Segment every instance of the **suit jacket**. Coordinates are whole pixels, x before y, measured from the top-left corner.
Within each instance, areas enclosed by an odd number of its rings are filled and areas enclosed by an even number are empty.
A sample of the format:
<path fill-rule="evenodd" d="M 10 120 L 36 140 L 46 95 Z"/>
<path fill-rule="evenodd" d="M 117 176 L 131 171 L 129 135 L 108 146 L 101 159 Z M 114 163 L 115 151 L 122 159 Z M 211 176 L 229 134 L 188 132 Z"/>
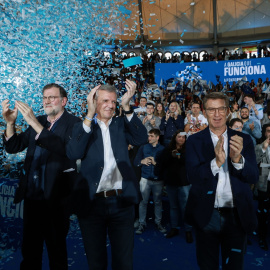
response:
<path fill-rule="evenodd" d="M 215 177 L 212 173 L 210 163 L 215 158 L 214 147 L 211 137 L 209 127 L 208 128 L 189 137 L 186 144 L 186 166 L 188 179 L 192 185 L 189 196 L 186 208 L 186 216 L 187 222 L 196 227 L 201 229 L 209 223 L 214 207 L 215 197 L 218 179 L 218 173 Z M 237 209 L 243 229 L 248 232 L 254 230 L 257 224 L 256 215 L 253 206 L 253 199 L 251 190 L 249 184 L 255 184 L 258 180 L 259 174 L 256 161 L 254 146 L 249 135 L 238 132 L 228 128 L 228 141 L 234 134 L 243 137 L 243 149 L 241 153 L 245 160 L 243 169 L 237 170 L 232 164 L 229 155 L 229 142 L 228 145 L 228 166 L 232 191 L 234 205 Z"/>
<path fill-rule="evenodd" d="M 101 129 L 98 124 L 92 121 L 90 133 L 85 132 L 82 123 L 79 123 L 74 126 L 72 134 L 72 138 L 67 145 L 67 154 L 70 159 L 81 159 L 80 179 L 76 191 L 80 194 L 76 197 L 79 201 L 75 203 L 81 206 L 79 210 L 83 215 L 94 198 L 100 181 L 104 166 L 104 148 Z M 123 192 L 121 195 L 127 203 L 138 203 L 140 199 L 139 185 L 129 159 L 128 150 L 128 144 L 135 145 L 145 144 L 147 141 L 147 132 L 145 127 L 134 113 L 130 123 L 126 117 L 122 117 L 112 118 L 109 128 L 112 149 L 118 167 L 123 178 L 122 186 Z M 82 211 L 83 206 L 87 208 Z"/>
<path fill-rule="evenodd" d="M 53 132 L 44 128 L 36 141 L 35 138 L 37 134 L 34 129 L 30 126 L 26 131 L 19 134 L 14 134 L 7 142 L 4 137 L 5 150 L 9 153 L 17 153 L 22 151 L 27 148 L 26 158 L 24 164 L 24 169 L 21 175 L 19 185 L 16 191 L 14 202 L 17 203 L 21 201 L 25 198 L 28 182 L 28 178 L 30 171 L 32 161 L 34 156 L 36 145 L 46 149 L 49 151 L 45 172 L 44 183 L 44 199 L 53 202 L 58 201 L 69 195 L 70 190 L 72 184 L 70 176 L 71 176 L 72 172 L 63 172 L 66 170 L 71 168 L 76 169 L 76 163 L 67 159 L 65 146 L 70 138 L 74 123 L 75 123 L 81 120 L 65 111 L 61 117 L 57 122 L 57 124 Z M 38 116 L 37 118 L 41 125 L 45 126 L 48 115 Z"/>
<path fill-rule="evenodd" d="M 259 166 L 262 164 L 261 163 L 269 165 L 269 167 L 265 166 L 261 167 L 260 166 L 259 172 L 260 170 L 259 180 L 256 186 L 257 189 L 263 192 L 267 192 L 268 181 L 268 177 L 270 172 L 270 159 L 268 148 L 264 153 L 262 149 L 263 145 L 263 142 L 262 144 L 256 145 L 255 150 L 257 163 Z"/>

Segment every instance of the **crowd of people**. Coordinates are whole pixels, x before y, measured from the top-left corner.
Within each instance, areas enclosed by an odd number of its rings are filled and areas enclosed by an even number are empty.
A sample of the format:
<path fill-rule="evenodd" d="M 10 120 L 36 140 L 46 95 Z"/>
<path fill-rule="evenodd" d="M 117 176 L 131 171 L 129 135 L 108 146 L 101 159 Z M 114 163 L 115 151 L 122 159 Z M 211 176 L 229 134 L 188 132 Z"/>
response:
<path fill-rule="evenodd" d="M 156 228 L 168 238 L 175 237 L 179 232 L 179 222 L 183 222 L 187 244 L 193 243 L 193 230 L 196 230 L 197 260 L 201 269 L 215 269 L 218 263 L 216 251 L 221 244 L 223 269 L 242 269 L 247 233 L 257 230 L 259 245 L 263 250 L 268 250 L 267 237 L 270 202 L 270 103 L 263 89 L 270 84 L 269 79 L 246 82 L 241 86 L 235 82 L 231 85 L 219 82 L 204 92 L 195 92 L 188 81 L 173 90 L 160 88 L 159 95 L 144 90 L 154 84 L 151 74 L 145 81 L 136 76 L 138 69 L 134 69 L 129 75 L 122 73 L 123 77 L 117 80 L 108 76 L 107 84 L 95 86 L 85 99 L 80 115 L 74 116 L 66 111 L 67 93 L 58 83 L 44 86 L 42 103 L 45 115 L 36 117 L 28 104 L 16 100 L 14 109 L 10 108 L 9 100 L 2 101 L 2 112 L 6 127 L 3 139 L 7 153 L 17 153 L 27 149 L 23 172 L 15 198 L 16 203 L 24 199 L 24 225 L 22 249 L 23 259 L 20 269 L 41 269 L 43 241 L 47 246 L 51 269 L 67 269 L 66 237 L 68 230 L 68 218 L 71 213 L 77 214 L 87 257 L 89 269 L 106 269 L 106 238 L 108 233 L 112 249 L 112 269 L 132 270 L 133 233 L 140 235 L 147 229 L 147 210 L 151 192 L 153 197 Z M 170 206 L 170 227 L 166 228 L 162 223 L 162 200 L 165 193 L 168 197 Z M 29 127 L 17 135 L 15 124 L 19 110 Z M 257 219 L 253 210 L 252 197 L 258 199 Z M 212 227 L 222 231 L 223 239 L 213 233 Z M 226 227 L 215 222 L 221 216 Z M 121 102 L 116 97 L 121 88 L 122 93 Z M 124 91 L 122 82 L 118 88 L 116 84 L 124 80 Z"/>
<path fill-rule="evenodd" d="M 142 195 L 145 189 L 152 190 L 155 204 L 159 205 L 161 199 L 157 199 L 162 192 L 161 187 L 158 195 L 155 193 L 157 189 L 149 188 L 154 184 L 158 183 L 157 179 L 162 179 L 165 186 L 171 207 L 170 211 L 171 219 L 171 229 L 166 237 L 172 237 L 178 233 L 178 223 L 174 221 L 179 219 L 175 212 L 179 213 L 183 212 L 187 200 L 187 196 L 190 184 L 186 180 L 184 166 L 180 166 L 185 164 L 185 142 L 190 136 L 203 130 L 208 127 L 208 122 L 203 112 L 203 103 L 201 98 L 188 90 L 177 93 L 170 91 L 165 91 L 163 97 L 156 97 L 152 96 L 140 98 L 139 104 L 134 104 L 134 110 L 145 126 L 149 135 L 159 138 L 158 142 L 165 147 L 163 151 L 163 158 L 158 157 L 157 148 L 142 155 L 143 150 L 139 148 L 139 161 L 137 156 L 136 167 L 141 161 L 142 173 L 142 177 L 152 179 L 149 183 L 149 187 L 141 186 Z M 229 112 L 227 118 L 227 124 L 231 129 L 236 130 L 249 135 L 253 143 L 256 150 L 256 154 L 258 166 L 262 168 L 259 183 L 251 186 L 255 197 L 259 203 L 257 214 L 259 222 L 258 232 L 259 240 L 259 244 L 262 249 L 268 250 L 266 238 L 270 206 L 269 202 L 270 196 L 269 190 L 270 186 L 266 172 L 270 166 L 270 159 L 266 162 L 268 156 L 267 143 L 270 137 L 266 132 L 270 126 L 270 110 L 267 94 L 262 94 L 261 89 L 265 83 L 268 87 L 269 83 L 268 77 L 264 84 L 261 79 L 255 84 L 253 81 L 245 83 L 251 87 L 253 93 L 244 93 L 239 86 L 234 83 L 232 86 L 228 86 L 229 91 L 225 91 L 223 95 L 227 96 L 229 100 Z M 159 175 L 154 176 L 150 174 L 145 176 L 144 170 L 155 172 L 149 168 L 154 167 L 154 163 L 149 156 L 159 161 L 160 170 L 156 171 Z M 139 226 L 135 233 L 141 234 L 145 228 L 145 221 L 139 217 Z M 178 200 L 172 192 L 172 184 L 174 187 L 174 191 L 178 190 Z M 208 94 L 218 92 L 215 88 L 208 91 Z M 149 138 L 149 142 L 153 147 L 157 142 L 151 143 Z M 154 213 L 158 216 L 158 206 Z M 186 241 L 190 241 L 189 233 Z M 181 95 L 181 99 L 176 98 Z M 148 200 L 149 194 L 145 199 Z M 162 154 L 162 146 L 160 150 Z"/>

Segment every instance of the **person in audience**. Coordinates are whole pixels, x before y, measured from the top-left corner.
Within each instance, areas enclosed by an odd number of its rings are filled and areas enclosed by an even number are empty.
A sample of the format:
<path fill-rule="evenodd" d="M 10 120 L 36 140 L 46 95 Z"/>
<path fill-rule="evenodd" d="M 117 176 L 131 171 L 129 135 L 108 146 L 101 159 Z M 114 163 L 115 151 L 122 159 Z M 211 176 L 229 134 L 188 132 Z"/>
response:
<path fill-rule="evenodd" d="M 268 234 L 268 223 L 270 208 L 270 179 L 269 175 L 270 163 L 270 124 L 263 125 L 263 135 L 261 144 L 256 145 L 255 150 L 257 163 L 260 168 L 260 173 L 259 180 L 255 187 L 257 191 L 258 207 L 257 212 L 258 222 L 258 226 L 257 231 L 259 239 L 259 247 L 266 251 L 268 250 L 267 236 Z"/>
<path fill-rule="evenodd" d="M 260 128 L 261 128 L 261 123 L 260 121 L 263 117 L 263 108 L 261 105 L 257 104 L 255 104 L 255 99 L 254 95 L 250 94 L 244 94 L 244 96 L 243 100 L 245 104 L 244 106 L 249 109 L 249 119 L 253 121 L 258 123 Z"/>
<path fill-rule="evenodd" d="M 262 135 L 260 126 L 257 121 L 251 120 L 249 116 L 249 110 L 247 107 L 243 107 L 240 112 L 241 118 L 243 122 L 243 131 L 247 132 L 251 137 L 253 141 L 254 145 L 256 145 L 256 140 L 261 138 Z"/>
<path fill-rule="evenodd" d="M 263 119 L 261 121 L 261 126 L 265 126 L 263 125 L 268 124 L 270 123 L 270 101 L 268 101 L 266 107 L 265 113 L 263 115 Z"/>
<path fill-rule="evenodd" d="M 229 107 L 230 105 L 230 111 L 229 115 L 227 119 L 227 122 L 230 122 L 231 119 L 237 118 L 241 119 L 239 108 L 239 107 L 238 103 L 234 100 L 232 102 L 231 100 Z"/>
<path fill-rule="evenodd" d="M 200 112 L 200 105 L 198 102 L 194 102 L 191 107 L 191 113 L 187 113 L 187 115 L 184 121 L 185 126 L 184 130 L 187 134 L 188 136 L 196 133 L 206 128 L 208 124 L 207 120 Z"/>
<path fill-rule="evenodd" d="M 177 130 L 173 136 L 171 141 L 169 145 L 163 152 L 161 156 L 161 171 L 163 172 L 165 185 L 169 200 L 170 206 L 170 217 L 171 229 L 166 236 L 166 238 L 170 238 L 178 235 L 179 231 L 179 218 L 181 213 L 184 224 L 185 231 L 186 237 L 186 243 L 193 243 L 192 230 L 192 226 L 191 226 L 185 222 L 184 217 L 185 210 L 190 188 L 191 186 L 187 179 L 186 174 L 185 162 L 186 140 L 186 133 L 182 130 Z"/>
<path fill-rule="evenodd" d="M 179 116 L 179 111 L 178 109 L 179 105 L 175 101 L 170 103 L 168 111 L 166 112 L 166 116 L 163 117 L 161 121 L 160 128 L 161 131 L 164 131 L 164 145 L 166 146 L 169 144 L 172 137 L 176 130 L 180 129 L 184 129 L 184 121 L 182 116 L 180 114 Z"/>
<path fill-rule="evenodd" d="M 141 116 L 145 116 L 146 114 L 146 107 L 147 101 L 146 97 L 141 97 L 140 99 L 140 103 L 138 107 L 139 108 L 135 108 L 134 111 L 137 115 L 138 117 Z"/>
<path fill-rule="evenodd" d="M 165 109 L 163 103 L 159 102 L 160 103 L 157 103 L 154 113 L 154 115 L 160 118 L 160 121 L 166 114 Z"/>
<path fill-rule="evenodd" d="M 155 218 L 155 223 L 157 228 L 160 232 L 165 233 L 166 229 L 162 226 L 161 222 L 162 218 L 162 205 L 163 179 L 161 179 L 158 169 L 159 165 L 157 162 L 158 157 L 162 152 L 164 148 L 159 142 L 160 131 L 157 129 L 153 129 L 148 132 L 148 143 L 140 147 L 135 158 L 134 162 L 135 166 L 141 166 L 141 172 L 140 189 L 142 197 L 142 200 L 139 205 L 139 226 L 137 230 L 136 229 L 136 234 L 142 234 L 145 229 L 147 224 L 146 222 L 147 208 L 150 195 L 152 190 L 153 195 Z"/>
<path fill-rule="evenodd" d="M 161 122 L 160 118 L 154 115 L 154 104 L 150 103 L 147 103 L 146 106 L 146 116 L 141 116 L 139 117 L 145 127 L 146 127 L 148 133 L 151 129 L 159 129 L 160 124 Z"/>

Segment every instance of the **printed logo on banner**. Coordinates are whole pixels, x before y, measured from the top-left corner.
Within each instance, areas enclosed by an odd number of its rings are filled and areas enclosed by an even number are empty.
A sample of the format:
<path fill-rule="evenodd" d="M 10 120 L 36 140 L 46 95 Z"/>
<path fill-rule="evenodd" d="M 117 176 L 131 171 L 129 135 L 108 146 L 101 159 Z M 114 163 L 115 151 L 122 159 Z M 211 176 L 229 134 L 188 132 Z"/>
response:
<path fill-rule="evenodd" d="M 0 212 L 1 210 L 0 219 L 0 244 L 1 242 L 0 249 L 0 257 L 3 259 L 9 256 L 21 246 L 23 217 L 23 201 L 17 204 L 13 204 L 15 192 L 18 185 L 18 180 L 0 178 Z"/>
<path fill-rule="evenodd" d="M 231 82 L 240 80 L 244 76 L 251 76 L 253 80 L 255 76 L 263 76 L 263 77 L 267 74 L 266 71 L 266 66 L 267 65 L 256 62 L 255 63 L 251 60 L 239 61 L 233 60 L 235 61 L 226 61 L 224 64 L 224 82 Z"/>
<path fill-rule="evenodd" d="M 0 203 L 1 215 L 2 217 L 13 218 L 19 218 L 23 219 L 23 203 L 13 204 L 15 193 L 17 186 L 17 180 L 12 181 L 9 179 L 5 181 L 6 180 L 1 179 L 0 190 Z"/>
<path fill-rule="evenodd" d="M 228 81 L 231 85 L 233 81 L 237 82 L 245 76 L 249 82 L 253 78 L 256 82 L 260 78 L 265 81 L 270 71 L 270 58 L 255 58 L 253 59 L 234 60 L 218 61 L 200 62 L 192 63 L 194 62 L 184 63 L 159 63 L 155 64 L 155 82 L 158 83 L 167 81 L 169 79 L 179 79 L 179 75 L 183 77 L 183 81 L 187 79 L 196 80 L 204 79 L 208 85 L 211 82 L 220 82 L 224 84 Z"/>

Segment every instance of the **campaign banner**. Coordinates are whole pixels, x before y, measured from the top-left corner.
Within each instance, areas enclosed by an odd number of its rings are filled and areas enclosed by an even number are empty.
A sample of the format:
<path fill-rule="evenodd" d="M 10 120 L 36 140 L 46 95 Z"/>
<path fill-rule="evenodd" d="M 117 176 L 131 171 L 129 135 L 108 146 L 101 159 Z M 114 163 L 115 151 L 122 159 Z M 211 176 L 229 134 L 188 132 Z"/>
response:
<path fill-rule="evenodd" d="M 2 259 L 7 257 L 15 251 L 21 246 L 22 237 L 23 215 L 23 202 L 16 204 L 13 203 L 16 189 L 18 185 L 18 179 L 0 178 L 0 256 Z"/>
<path fill-rule="evenodd" d="M 220 81 L 224 85 L 227 81 L 231 84 L 240 80 L 245 76 L 249 82 L 253 78 L 256 84 L 260 77 L 264 82 L 270 73 L 270 58 L 255 58 L 253 59 L 234 60 L 220 61 L 198 62 L 178 63 L 159 63 L 155 64 L 155 82 L 160 86 L 165 82 L 170 79 L 176 79 L 182 81 L 197 79 L 205 80 L 207 83 L 211 82 L 216 84 Z"/>

